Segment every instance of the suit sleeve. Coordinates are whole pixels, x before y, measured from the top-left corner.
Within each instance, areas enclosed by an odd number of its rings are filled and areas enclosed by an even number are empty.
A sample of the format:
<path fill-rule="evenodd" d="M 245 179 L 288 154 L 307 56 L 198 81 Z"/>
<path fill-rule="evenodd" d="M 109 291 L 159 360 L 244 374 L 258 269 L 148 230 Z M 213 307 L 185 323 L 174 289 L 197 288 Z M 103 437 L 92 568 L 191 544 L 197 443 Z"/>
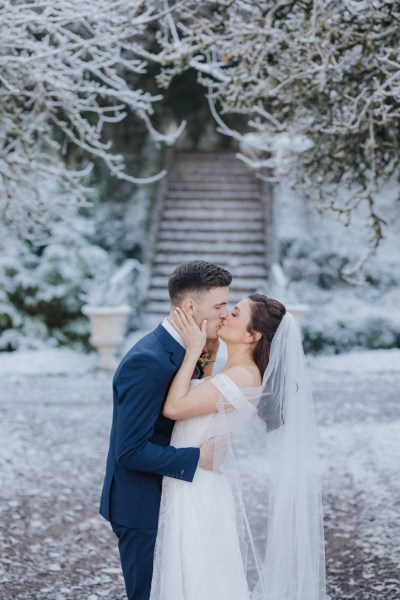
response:
<path fill-rule="evenodd" d="M 168 476 L 192 482 L 197 466 L 200 452 L 199 448 L 175 448 L 171 446 L 160 446 L 150 441 L 154 431 L 154 426 L 159 416 L 168 387 L 169 382 L 159 374 L 160 366 L 155 357 L 144 355 L 138 355 L 133 357 L 123 365 L 114 382 L 117 403 L 116 430 L 116 455 L 118 464 L 122 467 L 131 470 L 154 473 L 164 476 Z"/>

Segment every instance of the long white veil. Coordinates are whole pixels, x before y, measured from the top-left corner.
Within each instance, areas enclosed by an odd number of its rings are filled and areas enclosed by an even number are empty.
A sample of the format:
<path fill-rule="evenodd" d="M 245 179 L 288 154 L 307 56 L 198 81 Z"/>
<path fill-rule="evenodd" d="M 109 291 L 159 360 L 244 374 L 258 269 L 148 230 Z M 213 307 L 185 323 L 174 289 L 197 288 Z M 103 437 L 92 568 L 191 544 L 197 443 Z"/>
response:
<path fill-rule="evenodd" d="M 298 322 L 287 312 L 282 320 L 272 341 L 269 364 L 264 374 L 261 388 L 242 390 L 242 402 L 239 398 L 227 376 L 217 375 L 213 380 L 221 392 L 214 432 L 217 440 L 215 471 L 223 472 L 229 477 L 236 501 L 237 519 L 243 560 L 247 574 L 251 600 L 325 600 L 325 570 L 323 526 L 316 433 L 312 395 Z M 221 467 L 220 453 L 225 452 L 228 444 L 228 455 Z"/>

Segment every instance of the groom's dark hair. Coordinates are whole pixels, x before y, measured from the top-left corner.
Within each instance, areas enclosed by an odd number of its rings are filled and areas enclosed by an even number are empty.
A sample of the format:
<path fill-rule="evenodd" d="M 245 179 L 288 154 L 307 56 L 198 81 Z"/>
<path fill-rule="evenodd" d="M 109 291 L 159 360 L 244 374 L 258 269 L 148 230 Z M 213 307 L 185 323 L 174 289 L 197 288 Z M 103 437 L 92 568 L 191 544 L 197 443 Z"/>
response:
<path fill-rule="evenodd" d="M 232 280 L 232 275 L 225 269 L 219 266 L 200 260 L 184 262 L 174 269 L 168 281 L 168 289 L 171 303 L 178 305 L 183 298 L 183 296 L 189 292 L 201 293 L 216 287 L 220 287 L 229 286 Z"/>

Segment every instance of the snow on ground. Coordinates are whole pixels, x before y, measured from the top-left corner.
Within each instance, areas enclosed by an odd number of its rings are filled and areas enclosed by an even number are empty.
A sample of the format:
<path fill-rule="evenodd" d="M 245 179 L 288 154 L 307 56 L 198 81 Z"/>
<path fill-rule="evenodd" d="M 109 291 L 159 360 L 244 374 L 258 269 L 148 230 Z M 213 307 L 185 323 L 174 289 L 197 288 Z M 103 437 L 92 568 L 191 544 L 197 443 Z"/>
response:
<path fill-rule="evenodd" d="M 400 369 L 400 349 L 393 349 L 389 350 L 379 350 L 357 351 L 335 356 L 325 356 L 311 357 L 307 360 L 313 368 L 316 374 L 321 373 L 323 377 L 324 372 L 340 372 L 353 373 L 359 376 L 363 374 L 380 373 L 399 373 Z"/>
<path fill-rule="evenodd" d="M 399 572 L 400 568 L 400 551 L 398 543 L 400 529 L 400 350 L 380 350 L 356 352 L 330 357 L 324 356 L 309 358 L 315 394 L 320 443 L 326 516 L 328 570 L 332 598 L 353 598 L 361 600 L 365 598 L 400 598 Z"/>
<path fill-rule="evenodd" d="M 66 348 L 57 348 L 38 351 L 22 351 L 11 353 L 0 353 L 0 377 L 4 375 L 28 376 L 31 375 L 64 375 L 83 374 L 96 368 L 97 358 L 95 354 L 85 355 Z"/>
<path fill-rule="evenodd" d="M 111 422 L 111 375 L 94 370 L 94 357 L 58 349 L 41 352 L 19 352 L 0 356 L 1 391 L 0 400 L 0 596 L 2 600 L 94 600 L 99 599 L 122 600 L 124 593 L 115 539 L 108 525 L 97 513 Z M 319 431 L 327 548 L 328 588 L 331 600 L 398 600 L 400 596 L 398 540 L 400 536 L 400 389 L 399 350 L 350 353 L 338 356 L 309 357 Z"/>

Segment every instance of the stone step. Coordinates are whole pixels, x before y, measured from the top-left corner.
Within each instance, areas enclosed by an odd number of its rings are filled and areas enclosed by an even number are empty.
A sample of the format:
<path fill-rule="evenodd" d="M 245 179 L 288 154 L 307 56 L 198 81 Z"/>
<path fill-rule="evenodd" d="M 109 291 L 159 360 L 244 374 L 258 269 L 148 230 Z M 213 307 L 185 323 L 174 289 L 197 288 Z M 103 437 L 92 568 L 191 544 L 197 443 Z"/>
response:
<path fill-rule="evenodd" d="M 186 191 L 182 190 L 171 192 L 173 191 L 168 191 L 166 198 L 168 200 L 190 200 L 191 202 L 195 202 L 205 200 L 255 200 L 259 200 L 259 194 L 245 193 L 240 190 L 236 190 L 234 185 L 232 185 L 233 190 L 221 190 L 217 192 L 209 191 L 207 190 L 203 192 Z"/>
<path fill-rule="evenodd" d="M 192 191 L 197 192 L 210 191 L 215 192 L 226 191 L 230 192 L 232 188 L 232 181 L 231 179 L 224 181 L 219 180 L 213 181 L 201 180 L 193 181 L 189 180 L 185 181 L 180 180 L 172 181 L 169 179 L 168 184 L 168 188 L 171 194 L 177 191 Z M 255 195 L 260 194 L 260 184 L 251 181 L 247 182 L 238 180 L 240 181 L 235 182 L 235 190 L 239 190 L 245 192 L 249 192 Z"/>
<path fill-rule="evenodd" d="M 242 290 L 238 288 L 237 289 L 231 288 L 229 290 L 229 305 L 235 304 L 247 296 L 257 293 L 258 289 L 259 290 L 264 288 L 261 286 L 252 286 Z M 169 302 L 168 292 L 161 288 L 151 288 L 147 294 L 147 302 Z"/>
<path fill-rule="evenodd" d="M 236 288 L 232 285 L 229 289 L 229 303 L 234 303 L 246 296 L 256 292 L 259 286 L 251 286 L 247 288 L 243 289 Z M 169 297 L 167 288 L 165 287 L 163 288 L 150 288 L 148 292 L 148 299 L 155 301 L 165 302 L 169 301 Z"/>
<path fill-rule="evenodd" d="M 265 265 L 265 259 L 264 255 L 246 256 L 231 254 L 224 252 L 217 252 L 213 253 L 211 247 L 207 253 L 194 251 L 181 253 L 157 253 L 154 258 L 154 264 L 166 264 L 173 265 L 172 269 L 177 265 L 186 261 L 197 260 L 204 260 L 208 262 L 222 265 L 227 267 L 231 266 L 256 265 L 262 266 Z"/>
<path fill-rule="evenodd" d="M 231 171 L 235 171 L 254 176 L 253 172 L 244 162 L 234 158 L 225 157 L 224 159 L 216 159 L 212 158 L 208 159 L 199 159 L 195 160 L 183 158 L 179 158 L 173 162 L 169 169 L 172 171 L 189 170 L 204 169 L 215 170 L 217 169 L 222 172 Z"/>
<path fill-rule="evenodd" d="M 189 194 L 187 199 L 173 199 L 171 198 L 166 201 L 164 207 L 167 209 L 183 210 L 188 208 L 192 211 L 191 204 L 193 208 L 213 211 L 216 210 L 222 211 L 239 210 L 255 210 L 262 211 L 262 206 L 258 200 L 248 199 L 250 200 L 234 199 L 225 199 L 221 200 L 217 195 L 216 198 L 211 200 L 207 199 L 192 199 Z"/>
<path fill-rule="evenodd" d="M 253 277 L 249 278 L 241 277 L 234 277 L 232 282 L 231 289 L 241 291 L 257 289 L 266 284 L 267 280 L 265 271 L 264 273 L 265 277 L 259 277 L 257 278 Z M 151 282 L 151 289 L 162 289 L 167 290 L 168 276 L 162 275 L 153 275 Z M 168 275 L 171 273 L 169 271 Z"/>
<path fill-rule="evenodd" d="M 226 243 L 222 242 L 215 242 L 211 244 L 207 241 L 197 241 L 194 245 L 192 241 L 186 241 L 176 240 L 174 241 L 158 241 L 156 244 L 156 255 L 160 252 L 205 252 L 222 253 L 227 252 L 230 254 L 242 254 L 246 255 L 251 254 L 263 254 L 265 251 L 265 245 L 262 243 L 253 243 L 250 239 L 248 242 L 232 243 L 227 247 Z"/>
<path fill-rule="evenodd" d="M 269 268 L 265 254 L 265 216 L 264 203 L 261 198 L 262 183 L 246 165 L 237 159 L 234 153 L 176 152 L 168 171 L 167 191 L 164 201 L 151 269 L 151 283 L 145 308 L 148 314 L 162 317 L 168 313 L 170 308 L 167 289 L 168 277 L 177 265 L 188 260 L 204 260 L 226 267 L 233 274 L 233 282 L 230 288 L 230 305 L 234 304 L 247 295 L 265 287 Z"/>
<path fill-rule="evenodd" d="M 231 150 L 220 150 L 213 151 L 201 150 L 191 150 L 187 151 L 185 150 L 177 151 L 174 156 L 184 158 L 188 158 L 193 159 L 198 157 L 202 157 L 206 158 L 208 157 L 218 159 L 228 157 L 234 158 L 237 161 L 236 152 Z"/>
<path fill-rule="evenodd" d="M 162 288 L 153 287 L 155 288 L 151 288 L 148 292 L 148 298 L 152 300 L 168 300 L 169 296 L 166 287 Z M 230 297 L 232 296 L 236 301 L 248 293 L 251 293 L 257 289 L 255 286 L 247 288 L 244 290 L 236 289 L 231 286 L 230 289 Z"/>
<path fill-rule="evenodd" d="M 257 188 L 259 191 L 262 185 L 256 180 L 245 175 L 232 174 L 228 173 L 224 175 L 216 171 L 212 173 L 199 171 L 192 173 L 183 173 L 178 176 L 171 174 L 168 177 L 168 187 L 174 188 L 175 186 L 193 189 L 196 185 L 196 188 L 203 189 L 203 184 L 207 183 L 210 187 L 220 189 L 221 187 L 230 186 L 237 184 L 244 188 Z"/>
<path fill-rule="evenodd" d="M 154 315 L 160 315 L 167 316 L 170 311 L 170 304 L 169 300 L 161 302 L 159 301 L 150 300 L 144 303 L 144 308 L 147 314 Z"/>
<path fill-rule="evenodd" d="M 227 221 L 246 221 L 250 220 L 252 221 L 257 220 L 262 221 L 264 217 L 264 213 L 260 210 L 245 211 L 245 210 L 233 210 L 228 211 L 220 210 L 213 210 L 206 214 L 203 210 L 199 210 L 195 208 L 191 209 L 180 209 L 182 210 L 167 209 L 163 210 L 162 216 L 163 220 L 188 220 L 191 222 L 205 219 L 209 220 L 211 216 L 214 221 L 218 220 Z"/>
<path fill-rule="evenodd" d="M 245 184 L 252 184 L 260 182 L 261 180 L 255 177 L 253 173 L 239 170 L 235 168 L 221 170 L 216 165 L 208 167 L 198 167 L 174 169 L 173 171 L 170 170 L 168 174 L 168 183 L 181 182 L 207 182 L 214 183 L 218 182 L 223 183 L 231 181 L 235 181 Z"/>
<path fill-rule="evenodd" d="M 147 314 L 156 314 L 165 316 L 169 314 L 170 310 L 170 306 L 169 297 L 164 299 L 149 299 L 145 304 L 145 309 Z M 231 308 L 243 298 L 251 294 L 235 294 L 230 292 L 228 308 Z"/>
<path fill-rule="evenodd" d="M 186 161 L 189 161 L 191 164 L 196 161 L 213 162 L 225 162 L 231 160 L 243 164 L 237 157 L 235 152 L 227 152 L 223 150 L 215 152 L 205 152 L 200 150 L 198 151 L 188 152 L 184 150 L 175 153 L 175 163 L 181 164 Z"/>
<path fill-rule="evenodd" d="M 229 174 L 234 173 L 253 179 L 258 179 L 256 173 L 245 165 L 242 161 L 236 160 L 228 160 L 223 162 L 219 161 L 198 160 L 194 161 L 177 161 L 169 167 L 168 172 L 172 176 L 176 174 L 180 176 L 189 173 L 195 173 L 200 171 L 203 173 L 218 173 L 223 176 Z"/>
<path fill-rule="evenodd" d="M 249 168 L 242 160 L 238 159 L 236 155 L 231 153 L 222 153 L 219 155 L 214 153 L 208 154 L 198 154 L 194 155 L 190 153 L 185 153 L 177 153 L 172 163 L 172 166 L 185 165 L 193 166 L 197 164 L 206 165 L 219 165 L 221 168 L 228 165 L 236 165 L 243 169 L 249 170 Z"/>
<path fill-rule="evenodd" d="M 245 265 L 234 265 L 229 269 L 234 279 L 239 278 L 252 278 L 267 280 L 267 273 L 265 265 L 255 265 L 247 264 Z M 170 263 L 159 263 L 152 266 L 152 278 L 157 277 L 165 277 L 165 282 L 179 262 L 172 266 Z M 223 262 L 220 266 L 226 266 Z"/>
<path fill-rule="evenodd" d="M 158 240 L 167 241 L 202 241 L 210 243 L 225 243 L 228 252 L 230 243 L 249 242 L 264 242 L 265 237 L 262 231 L 223 231 L 191 231 L 190 233 L 186 231 L 178 231 L 174 229 L 159 231 Z"/>
<path fill-rule="evenodd" d="M 170 222 L 172 221 L 162 220 L 160 224 L 160 231 L 164 230 L 171 231 L 175 230 L 180 231 L 211 231 L 226 231 L 233 232 L 237 231 L 242 232 L 246 231 L 251 232 L 255 231 L 260 232 L 264 232 L 264 223 L 261 221 L 248 221 L 245 223 L 237 221 L 212 221 L 202 220 L 180 221 Z"/>
<path fill-rule="evenodd" d="M 168 301 L 161 302 L 157 301 L 148 301 L 144 303 L 144 307 L 147 314 L 157 314 L 166 316 L 169 314 L 170 310 L 170 302 Z"/>
<path fill-rule="evenodd" d="M 242 298 L 253 293 L 257 292 L 257 286 L 252 286 L 242 290 L 231 287 L 230 290 L 230 302 L 236 302 Z M 147 296 L 149 300 L 166 301 L 169 299 L 168 292 L 165 288 L 151 288 L 148 292 Z"/>

